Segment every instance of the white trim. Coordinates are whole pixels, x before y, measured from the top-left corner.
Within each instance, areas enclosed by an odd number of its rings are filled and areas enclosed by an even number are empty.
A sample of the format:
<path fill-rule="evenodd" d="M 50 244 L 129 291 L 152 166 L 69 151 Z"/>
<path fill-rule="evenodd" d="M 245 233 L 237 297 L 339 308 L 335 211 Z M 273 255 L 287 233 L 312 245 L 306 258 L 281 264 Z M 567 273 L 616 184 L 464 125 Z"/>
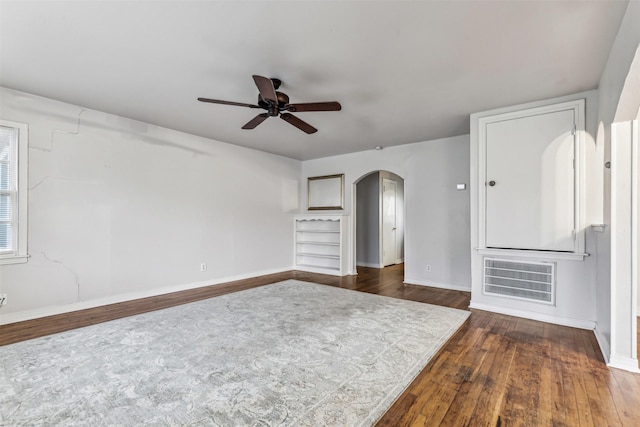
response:
<path fill-rule="evenodd" d="M 631 169 L 631 263 L 631 296 L 630 300 L 631 306 L 631 353 L 630 357 L 636 361 L 635 365 L 638 370 L 637 337 L 637 298 L 638 276 L 638 254 L 640 234 L 638 230 L 638 203 L 639 193 L 638 184 L 640 181 L 638 166 L 640 159 L 639 151 L 638 122 L 636 119 L 631 122 L 631 150 L 632 154 Z"/>
<path fill-rule="evenodd" d="M 493 312 L 506 315 L 524 318 L 538 321 L 572 327 L 581 329 L 594 330 L 596 325 L 595 321 L 590 321 L 565 317 L 561 317 L 553 315 L 545 314 L 534 312 L 509 308 L 471 301 L 469 308 Z"/>
<path fill-rule="evenodd" d="M 339 270 L 323 267 L 319 267 L 299 264 L 291 268 L 296 271 L 313 273 L 329 275 L 342 277 L 349 274 L 346 273 L 342 274 Z"/>
<path fill-rule="evenodd" d="M 471 292 L 471 286 L 458 285 L 450 284 L 445 284 L 415 279 L 405 278 L 404 283 L 407 284 L 425 286 L 438 288 L 458 291 Z"/>
<path fill-rule="evenodd" d="M 387 178 L 383 178 L 379 171 L 377 172 L 378 176 L 378 258 L 380 266 L 384 268 L 384 259 L 383 254 L 384 253 L 383 230 L 383 180 Z"/>
<path fill-rule="evenodd" d="M 628 366 L 634 362 L 637 370 L 637 351 L 636 324 L 637 298 L 635 293 L 637 276 L 636 268 L 637 246 L 637 234 L 634 216 L 636 212 L 634 205 L 637 201 L 637 186 L 635 164 L 638 160 L 638 153 L 635 138 L 636 127 L 633 121 L 611 124 L 611 156 L 612 166 L 611 170 L 610 251 L 611 269 L 610 273 L 611 295 L 611 336 L 610 340 L 611 356 L 610 362 L 613 366 L 628 370 Z"/>
<path fill-rule="evenodd" d="M 612 354 L 608 363 L 607 362 L 607 366 L 628 371 L 635 373 L 640 373 L 640 369 L 638 367 L 638 359 L 615 355 Z"/>
<path fill-rule="evenodd" d="M 27 263 L 29 258 L 30 258 L 30 255 L 17 255 L 19 256 L 11 255 L 7 255 L 9 256 L 4 256 L 0 257 L 0 265 L 17 264 L 23 263 Z"/>
<path fill-rule="evenodd" d="M 357 275 L 357 244 L 356 240 L 357 224 L 357 183 L 353 182 L 351 185 L 351 205 L 347 207 L 350 213 L 350 223 L 351 227 L 348 234 L 347 242 L 349 250 L 348 252 L 349 256 L 347 269 Z"/>
<path fill-rule="evenodd" d="M 597 322 L 594 331 L 594 333 L 604 359 L 607 364 L 609 363 L 610 354 L 610 350 L 609 343 L 601 332 L 599 328 Z"/>
<path fill-rule="evenodd" d="M 619 142 L 616 136 L 617 128 L 615 124 L 612 124 L 611 129 L 610 156 L 613 166 L 610 170 L 610 180 L 611 184 L 610 199 L 610 276 L 610 312 L 609 314 L 611 323 L 610 346 L 610 353 L 616 346 L 616 338 L 617 324 L 616 315 L 618 268 L 617 264 L 618 250 L 617 244 L 618 240 L 617 234 L 619 226 L 617 219 L 618 213 L 618 178 L 620 166 L 623 163 L 618 164 L 618 156 L 617 155 Z"/>
<path fill-rule="evenodd" d="M 543 251 L 508 249 L 486 248 L 474 248 L 480 255 L 499 256 L 511 256 L 521 258 L 529 258 L 553 261 L 556 260 L 562 260 L 583 261 L 585 257 L 590 256 L 589 254 L 585 253 L 563 252 Z"/>
<path fill-rule="evenodd" d="M 197 282 L 181 284 L 161 288 L 116 295 L 86 301 L 82 301 L 65 305 L 51 306 L 43 308 L 7 314 L 0 314 L 0 325 L 13 323 L 82 310 L 87 309 L 144 298 L 152 297 L 193 289 L 222 284 L 234 281 L 247 279 L 272 274 L 280 273 L 295 270 L 292 266 L 286 268 L 265 270 L 244 274 Z"/>

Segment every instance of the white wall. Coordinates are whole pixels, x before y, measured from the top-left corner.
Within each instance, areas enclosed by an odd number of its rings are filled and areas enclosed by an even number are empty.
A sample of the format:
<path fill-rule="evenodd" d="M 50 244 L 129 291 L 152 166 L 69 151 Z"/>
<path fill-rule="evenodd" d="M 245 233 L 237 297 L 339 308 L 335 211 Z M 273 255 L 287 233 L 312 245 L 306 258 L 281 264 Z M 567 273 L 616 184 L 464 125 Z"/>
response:
<path fill-rule="evenodd" d="M 353 183 L 371 171 L 385 170 L 396 174 L 404 179 L 405 211 L 405 281 L 409 283 L 438 286 L 454 289 L 470 290 L 469 217 L 469 191 L 456 191 L 456 183 L 469 183 L 469 135 L 455 137 L 393 147 L 307 161 L 302 162 L 302 178 L 339 173 L 345 173 L 345 214 L 353 213 L 352 200 Z M 306 188 L 302 185 L 302 200 L 306 200 Z M 426 264 L 432 265 L 432 272 L 426 272 Z"/>
<path fill-rule="evenodd" d="M 611 161 L 611 125 L 615 119 L 621 94 L 630 69 L 640 43 L 640 1 L 630 1 L 617 36 L 612 47 L 598 86 L 599 97 L 598 114 L 598 123 L 599 128 L 597 144 L 604 150 L 604 162 Z M 603 167 L 599 171 L 603 176 L 603 221 L 607 226 L 604 233 L 599 234 L 597 242 L 597 257 L 596 318 L 597 322 L 596 333 L 606 359 L 611 354 L 612 324 L 611 293 L 612 286 L 611 277 L 611 170 Z"/>
<path fill-rule="evenodd" d="M 143 296 L 290 269 L 292 257 L 292 214 L 299 210 L 300 162 L 170 130 L 120 117 L 2 88 L 0 94 L 1 118 L 29 124 L 29 261 L 25 264 L 0 266 L 0 292 L 8 294 L 8 304 L 0 309 L 3 323 Z M 207 263 L 207 272 L 199 271 L 202 262 Z"/>

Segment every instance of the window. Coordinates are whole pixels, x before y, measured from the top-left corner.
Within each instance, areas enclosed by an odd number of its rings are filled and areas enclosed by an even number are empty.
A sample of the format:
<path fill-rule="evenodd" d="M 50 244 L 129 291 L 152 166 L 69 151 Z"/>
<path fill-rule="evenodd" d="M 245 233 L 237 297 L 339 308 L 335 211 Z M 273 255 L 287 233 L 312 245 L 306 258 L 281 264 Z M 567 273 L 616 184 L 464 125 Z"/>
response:
<path fill-rule="evenodd" d="M 0 264 L 6 264 L 26 262 L 28 257 L 27 252 L 27 180 L 28 130 L 27 125 L 4 120 L 0 120 Z"/>

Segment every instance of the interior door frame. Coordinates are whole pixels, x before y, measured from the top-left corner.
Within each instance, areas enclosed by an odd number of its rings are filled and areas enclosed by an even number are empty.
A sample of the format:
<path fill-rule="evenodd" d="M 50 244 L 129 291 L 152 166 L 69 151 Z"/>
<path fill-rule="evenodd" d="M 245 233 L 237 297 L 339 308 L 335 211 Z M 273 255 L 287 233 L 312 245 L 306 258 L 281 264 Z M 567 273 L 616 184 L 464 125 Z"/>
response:
<path fill-rule="evenodd" d="M 638 147 L 638 126 L 637 121 L 611 123 L 611 198 L 610 241 L 611 245 L 610 260 L 610 275 L 611 297 L 610 305 L 611 325 L 609 366 L 639 372 L 637 354 L 637 317 L 638 243 L 638 181 L 639 177 L 638 164 L 640 159 Z"/>
<path fill-rule="evenodd" d="M 379 198 L 380 210 L 379 222 L 380 220 L 379 241 L 379 252 L 380 268 L 384 268 L 385 266 L 394 265 L 397 261 L 398 258 L 397 253 L 397 211 L 396 207 L 397 201 L 397 187 L 398 183 L 396 181 L 380 176 L 380 194 Z M 384 228 L 384 187 L 385 181 L 391 182 L 395 186 L 394 195 L 394 231 L 393 254 L 393 259 L 392 263 L 388 264 L 385 262 L 384 251 L 385 247 Z"/>

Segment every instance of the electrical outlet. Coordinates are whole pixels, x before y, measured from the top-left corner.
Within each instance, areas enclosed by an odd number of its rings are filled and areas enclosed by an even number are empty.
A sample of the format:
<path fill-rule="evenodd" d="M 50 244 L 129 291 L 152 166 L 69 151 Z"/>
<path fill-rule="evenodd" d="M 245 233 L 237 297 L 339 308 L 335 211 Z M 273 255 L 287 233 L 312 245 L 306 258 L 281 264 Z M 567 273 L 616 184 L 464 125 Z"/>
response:
<path fill-rule="evenodd" d="M 4 294 L 0 294 L 0 306 L 6 305 L 7 303 L 7 295 L 5 292 Z"/>
<path fill-rule="evenodd" d="M 200 271 L 203 272 L 207 270 L 207 264 L 205 263 L 201 263 L 200 267 Z"/>
<path fill-rule="evenodd" d="M 429 264 L 426 265 L 426 270 L 427 272 L 431 272 L 432 270 L 432 266 Z"/>

